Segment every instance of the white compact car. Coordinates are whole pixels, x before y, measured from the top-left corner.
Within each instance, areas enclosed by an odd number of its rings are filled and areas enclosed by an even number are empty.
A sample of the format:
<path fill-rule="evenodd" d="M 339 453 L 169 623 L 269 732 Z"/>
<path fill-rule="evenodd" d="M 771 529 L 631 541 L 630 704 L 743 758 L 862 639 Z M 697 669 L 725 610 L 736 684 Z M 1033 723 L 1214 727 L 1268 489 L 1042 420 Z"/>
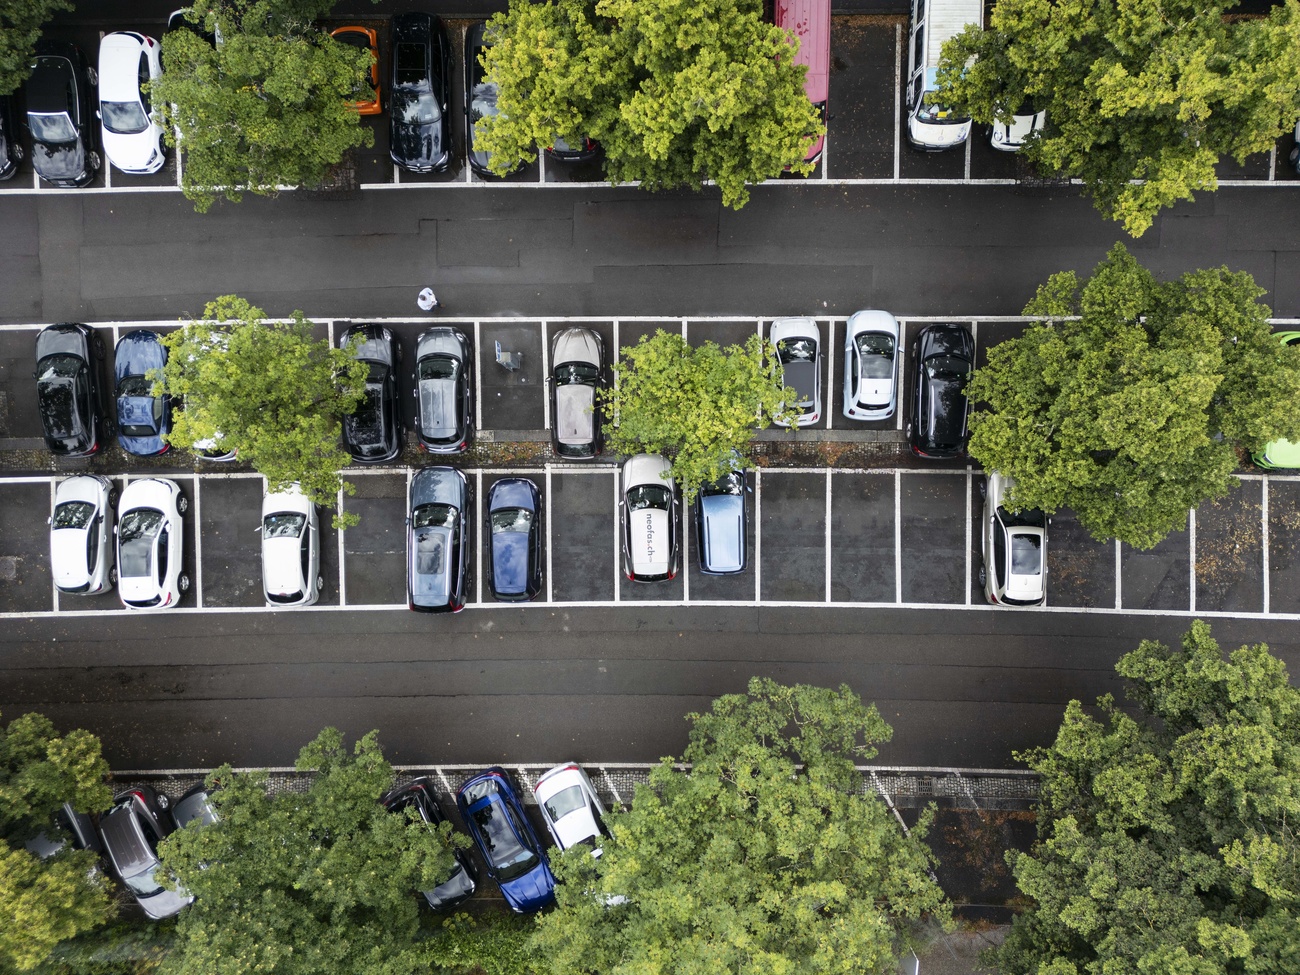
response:
<path fill-rule="evenodd" d="M 593 856 L 601 856 L 602 823 L 606 810 L 585 771 L 575 763 L 568 763 L 551 769 L 542 775 L 534 788 L 534 793 L 548 830 L 557 847 L 562 851 L 581 843 L 591 847 Z"/>
<path fill-rule="evenodd" d="M 320 536 L 316 506 L 303 494 L 295 482 L 287 491 L 266 494 L 263 501 L 261 530 L 263 591 L 268 607 L 308 606 L 317 602 L 323 585 L 323 578 L 320 573 Z"/>
<path fill-rule="evenodd" d="M 119 594 L 125 608 L 139 610 L 175 607 L 191 583 L 182 569 L 183 543 L 183 515 L 189 504 L 174 481 L 164 479 L 146 478 L 130 482 L 122 493 L 117 528 L 117 558 Z"/>
<path fill-rule="evenodd" d="M 160 43 L 153 38 L 134 32 L 115 32 L 103 36 L 100 43 L 98 66 L 99 110 L 104 150 L 110 162 L 122 172 L 133 174 L 151 174 L 161 169 L 165 161 L 162 132 L 153 115 L 148 94 L 142 90 L 142 86 L 161 77 Z"/>
<path fill-rule="evenodd" d="M 675 577 L 677 570 L 679 524 L 681 520 L 680 503 L 674 481 L 666 476 L 671 466 L 662 455 L 638 454 L 625 461 L 622 470 L 623 499 L 620 503 L 623 520 L 623 546 L 626 576 L 630 581 L 651 582 L 670 580 Z"/>
<path fill-rule="evenodd" d="M 1017 607 L 1037 606 L 1045 602 L 1047 531 L 1048 520 L 1040 509 L 1027 509 L 1012 513 L 1004 504 L 1015 483 L 1013 478 L 991 471 L 983 488 L 984 499 L 982 515 L 981 545 L 983 564 L 979 574 L 988 601 L 993 604 Z"/>
<path fill-rule="evenodd" d="M 111 542 L 112 530 L 112 510 L 118 494 L 107 478 L 97 475 L 79 475 L 62 480 L 56 487 L 52 517 L 48 520 L 50 527 L 51 568 L 54 584 L 60 592 L 71 594 L 99 594 L 113 587 L 117 579 Z"/>
<path fill-rule="evenodd" d="M 995 120 L 991 129 L 990 142 L 993 148 L 1001 151 L 1012 152 L 1019 151 L 1033 134 L 1044 130 L 1046 121 L 1046 110 L 1034 111 L 1033 105 L 1022 105 L 1012 116 L 1010 123 L 1005 123 Z"/>
<path fill-rule="evenodd" d="M 900 330 L 898 321 L 890 313 L 877 310 L 863 310 L 850 315 L 846 328 L 843 415 L 849 419 L 878 421 L 891 418 L 896 410 Z"/>
<path fill-rule="evenodd" d="M 793 388 L 800 397 L 793 405 L 804 411 L 791 423 L 775 420 L 778 426 L 806 427 L 817 423 L 822 417 L 822 396 L 820 382 L 822 367 L 820 333 L 814 318 L 778 318 L 772 322 L 769 336 L 771 343 L 777 347 L 777 357 L 780 367 L 778 379 L 782 386 Z"/>

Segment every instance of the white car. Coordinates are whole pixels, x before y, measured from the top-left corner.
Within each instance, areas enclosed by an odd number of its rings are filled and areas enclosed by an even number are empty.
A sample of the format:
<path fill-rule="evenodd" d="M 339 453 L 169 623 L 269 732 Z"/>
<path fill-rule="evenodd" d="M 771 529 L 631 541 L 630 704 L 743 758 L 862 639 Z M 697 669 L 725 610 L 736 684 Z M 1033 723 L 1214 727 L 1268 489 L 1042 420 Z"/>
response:
<path fill-rule="evenodd" d="M 607 812 L 585 771 L 575 763 L 568 763 L 551 769 L 542 775 L 534 788 L 534 794 L 548 830 L 556 845 L 562 851 L 579 844 L 591 846 L 593 856 L 601 856 L 602 822 Z"/>
<path fill-rule="evenodd" d="M 112 545 L 112 510 L 118 494 L 107 478 L 97 475 L 79 475 L 62 480 L 56 487 L 52 517 L 48 520 L 50 527 L 51 570 L 55 586 L 60 592 L 71 594 L 99 594 L 113 587 L 117 578 Z"/>
<path fill-rule="evenodd" d="M 982 516 L 981 545 L 983 561 L 979 576 L 989 603 L 1014 607 L 1036 606 L 1045 603 L 1047 532 L 1048 520 L 1040 509 L 1025 509 L 1013 514 L 1004 504 L 1015 486 L 1014 478 L 990 471 L 982 490 L 984 497 Z"/>
<path fill-rule="evenodd" d="M 183 515 L 189 504 L 175 482 L 167 479 L 147 478 L 130 482 L 122 493 L 117 528 L 117 564 L 119 575 L 119 594 L 125 608 L 137 610 L 171 608 L 178 604 L 182 593 L 188 590 L 191 581 L 182 570 L 183 542 Z"/>
<path fill-rule="evenodd" d="M 1019 151 L 1032 135 L 1044 129 L 1046 120 L 1046 110 L 1035 112 L 1031 105 L 1024 105 L 1014 113 L 1009 124 L 994 120 L 990 136 L 991 147 L 1000 151 L 1013 152 Z"/>
<path fill-rule="evenodd" d="M 680 503 L 674 481 L 667 476 L 671 466 L 662 455 L 638 454 L 625 461 L 622 470 L 623 499 L 620 503 L 623 517 L 623 546 L 626 576 L 630 581 L 649 582 L 671 580 L 677 573 L 679 524 L 681 520 Z"/>
<path fill-rule="evenodd" d="M 142 90 L 142 86 L 159 78 L 162 72 L 159 41 L 137 32 L 114 32 L 101 37 L 98 64 L 99 116 L 101 123 L 103 148 L 110 162 L 122 172 L 133 174 L 151 174 L 161 169 L 165 161 L 161 129 L 153 115 L 148 94 Z"/>
<path fill-rule="evenodd" d="M 852 420 L 879 421 L 891 418 L 896 410 L 900 327 L 895 317 L 887 312 L 876 310 L 861 310 L 850 316 L 846 325 L 843 415 Z"/>
<path fill-rule="evenodd" d="M 769 339 L 777 349 L 777 357 L 780 367 L 778 383 L 793 388 L 800 396 L 794 404 L 804 412 L 791 422 L 778 419 L 774 421 L 780 426 L 806 427 L 816 423 L 822 418 L 822 397 L 820 383 L 822 368 L 819 331 L 815 319 L 803 317 L 777 319 L 772 322 Z"/>
<path fill-rule="evenodd" d="M 263 591 L 268 607 L 311 606 L 318 601 L 323 582 L 320 572 L 320 536 L 316 506 L 303 494 L 295 482 L 287 491 L 266 494 L 263 501 L 261 530 Z"/>

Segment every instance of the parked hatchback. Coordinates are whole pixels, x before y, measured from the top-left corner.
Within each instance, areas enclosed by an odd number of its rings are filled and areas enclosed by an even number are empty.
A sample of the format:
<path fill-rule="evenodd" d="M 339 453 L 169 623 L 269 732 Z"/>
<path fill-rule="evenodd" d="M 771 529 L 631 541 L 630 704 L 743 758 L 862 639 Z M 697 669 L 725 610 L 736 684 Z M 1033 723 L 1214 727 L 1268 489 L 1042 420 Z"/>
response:
<path fill-rule="evenodd" d="M 428 467 L 417 472 L 411 481 L 407 523 L 408 604 L 410 609 L 427 612 L 460 612 L 467 600 L 468 561 L 472 543 L 468 513 L 470 500 L 468 483 L 463 473 L 451 467 Z"/>
<path fill-rule="evenodd" d="M 416 352 L 416 378 L 417 436 L 420 449 L 433 453 L 460 453 L 468 447 L 473 438 L 473 360 L 469 339 L 459 328 L 437 327 L 427 330 L 418 338 Z"/>
<path fill-rule="evenodd" d="M 105 592 L 117 582 L 117 573 L 113 558 L 112 536 L 113 512 L 118 492 L 104 476 L 88 474 L 71 477 L 61 481 L 55 489 L 54 506 L 50 524 L 51 573 L 56 587 L 62 593 L 87 595 Z"/>
<path fill-rule="evenodd" d="M 380 803 L 391 812 L 405 815 L 411 809 L 419 820 L 434 828 L 447 820 L 436 799 L 436 788 L 429 777 L 420 777 L 405 785 L 391 790 L 381 797 Z M 431 909 L 437 911 L 448 909 L 462 902 L 474 894 L 477 888 L 478 872 L 467 852 L 453 846 L 451 851 L 455 862 L 447 878 L 435 887 L 420 893 Z"/>
<path fill-rule="evenodd" d="M 745 569 L 747 562 L 748 489 L 744 472 L 738 465 L 718 479 L 701 487 L 696 501 L 696 540 L 701 573 L 714 575 L 724 575 L 740 573 Z"/>
<path fill-rule="evenodd" d="M 870 421 L 884 420 L 893 416 L 896 409 L 900 327 L 893 315 L 880 310 L 863 310 L 850 315 L 846 326 L 843 415 L 850 419 Z"/>
<path fill-rule="evenodd" d="M 554 903 L 554 879 L 541 844 L 526 817 L 515 789 L 502 767 L 492 767 L 462 783 L 457 793 L 458 810 L 488 867 L 489 874 L 498 884 L 510 908 L 519 913 L 534 912 Z"/>
<path fill-rule="evenodd" d="M 171 431 L 172 417 L 171 397 L 166 393 L 155 395 L 153 391 L 156 376 L 164 369 L 168 354 L 156 333 L 146 329 L 136 329 L 120 337 L 115 350 L 114 373 L 119 442 L 126 452 L 138 456 L 153 456 L 167 452 L 171 447 L 165 439 Z"/>
<path fill-rule="evenodd" d="M 487 518 L 491 544 L 488 550 L 490 587 L 494 598 L 500 601 L 525 601 L 536 597 L 541 590 L 543 580 L 542 511 L 541 495 L 536 485 L 528 478 L 506 478 L 493 484 L 488 493 Z"/>
<path fill-rule="evenodd" d="M 166 479 L 146 478 L 131 481 L 122 493 L 117 530 L 117 563 L 119 575 L 119 594 L 125 608 L 137 610 L 175 607 L 190 584 L 188 576 L 182 570 L 183 542 L 183 515 L 189 505 L 176 482 Z"/>
<path fill-rule="evenodd" d="M 62 187 L 80 187 L 91 183 L 101 163 L 96 147 L 96 130 L 91 89 L 96 77 L 83 52 L 71 43 L 43 39 L 37 42 L 31 72 L 25 84 L 28 126 L 33 140 L 32 162 L 37 174 L 52 185 Z"/>
<path fill-rule="evenodd" d="M 535 797 L 549 832 L 557 847 L 562 851 L 577 845 L 584 845 L 590 848 L 594 856 L 600 856 L 604 831 L 603 820 L 607 812 L 586 772 L 577 763 L 568 763 L 550 769 L 540 777 L 534 789 Z"/>
<path fill-rule="evenodd" d="M 937 459 L 957 457 L 964 454 L 967 440 L 968 402 L 965 390 L 974 363 L 974 340 L 969 328 L 959 324 L 937 324 L 922 328 L 913 344 L 913 360 L 915 367 L 913 414 L 908 424 L 908 439 L 912 452 L 917 456 Z"/>
<path fill-rule="evenodd" d="M 552 342 L 550 388 L 552 420 L 552 445 L 557 455 L 566 459 L 591 459 L 600 454 L 603 448 L 603 433 L 598 392 L 605 388 L 605 345 L 602 336 L 591 328 L 571 327 L 559 331 Z"/>
<path fill-rule="evenodd" d="M 1045 600 L 1047 533 L 1048 520 L 1040 509 L 1024 509 L 1013 513 L 1008 506 L 1008 499 L 1014 488 L 1014 478 L 991 471 L 982 486 L 983 502 L 981 540 L 982 566 L 978 575 L 989 603 L 1018 607 L 1041 605 Z"/>
<path fill-rule="evenodd" d="M 171 890 L 163 886 L 164 871 L 158 856 L 158 844 L 176 828 L 166 808 L 168 804 L 166 797 L 143 785 L 115 796 L 112 809 L 101 817 L 99 828 L 104 847 L 114 871 L 149 917 L 157 921 L 174 916 L 195 899 L 184 890 Z"/>
<path fill-rule="evenodd" d="M 36 342 L 36 364 L 37 398 L 46 446 L 55 455 L 74 457 L 94 454 L 100 449 L 105 426 L 102 411 L 98 360 L 104 356 L 103 340 L 88 326 L 78 323 L 63 323 L 46 327 L 38 334 Z"/>
<path fill-rule="evenodd" d="M 320 533 L 316 505 L 302 493 L 295 482 L 286 491 L 267 493 L 263 498 L 261 531 L 263 592 L 267 605 L 273 607 L 308 606 L 317 603 L 323 584 L 323 578 L 320 573 Z"/>
<path fill-rule="evenodd" d="M 498 175 L 490 170 L 491 155 L 476 145 L 475 125 L 482 119 L 499 114 L 498 102 L 499 90 L 497 83 L 488 77 L 481 63 L 481 57 L 491 41 L 484 24 L 480 22 L 472 25 L 467 32 L 464 49 L 466 141 L 468 159 L 472 171 L 482 177 L 494 178 Z M 520 159 L 506 175 L 517 173 L 523 169 L 524 163 Z"/>
<path fill-rule="evenodd" d="M 788 421 L 783 418 L 774 420 L 779 426 L 805 427 L 816 423 L 822 418 L 822 400 L 820 382 L 822 367 L 819 330 L 813 318 L 781 318 L 772 322 L 769 341 L 775 346 L 779 365 L 778 382 L 784 387 L 793 388 L 799 396 L 798 400 L 782 407 L 797 407 L 803 412 L 796 418 Z"/>
<path fill-rule="evenodd" d="M 620 503 L 623 523 L 622 539 L 626 578 L 636 582 L 652 582 L 670 580 L 676 576 L 678 565 L 678 526 L 681 520 L 680 503 L 675 484 L 669 475 L 671 464 L 661 455 L 639 454 L 627 459 L 622 468 L 623 499 Z"/>
<path fill-rule="evenodd" d="M 417 173 L 447 170 L 451 157 L 451 141 L 448 117 L 451 59 L 449 46 L 441 19 L 426 13 L 412 12 L 397 15 L 393 20 L 393 45 L 390 108 L 390 156 L 400 168 Z"/>
<path fill-rule="evenodd" d="M 153 116 L 149 94 L 144 88 L 162 75 L 159 41 L 134 31 L 106 33 L 100 40 L 98 77 L 99 101 L 98 115 L 101 121 L 104 152 L 112 164 L 125 173 L 146 174 L 157 172 L 165 162 L 162 129 Z"/>
<path fill-rule="evenodd" d="M 390 329 L 376 324 L 359 324 L 348 327 L 342 334 L 341 347 L 353 346 L 355 357 L 367 364 L 369 370 L 362 401 L 352 413 L 343 419 L 343 438 L 346 449 L 358 463 L 375 464 L 391 461 L 400 454 L 404 431 L 398 395 L 398 369 L 401 359 L 401 350 Z"/>
<path fill-rule="evenodd" d="M 1284 439 L 1279 439 L 1266 444 L 1263 451 L 1252 454 L 1251 458 L 1254 464 L 1262 468 L 1287 470 L 1300 468 L 1300 445 Z M 1273 334 L 1275 338 L 1284 346 L 1290 347 L 1300 345 L 1300 331 L 1284 331 Z"/>

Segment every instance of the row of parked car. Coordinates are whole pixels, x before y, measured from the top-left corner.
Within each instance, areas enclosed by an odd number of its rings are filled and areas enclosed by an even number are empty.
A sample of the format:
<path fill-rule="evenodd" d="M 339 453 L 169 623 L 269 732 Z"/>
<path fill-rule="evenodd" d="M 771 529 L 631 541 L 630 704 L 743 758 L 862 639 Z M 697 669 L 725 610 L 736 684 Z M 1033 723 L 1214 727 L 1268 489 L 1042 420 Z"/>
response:
<path fill-rule="evenodd" d="M 90 850 L 100 855 L 150 919 L 173 917 L 196 899 L 184 889 L 168 889 L 158 849 L 178 829 L 210 827 L 221 819 L 208 788 L 200 782 L 175 800 L 143 784 L 116 795 L 109 810 L 93 817 L 64 804 L 44 831 L 26 843 L 27 850 L 44 859 L 67 847 Z M 534 912 L 553 904 L 555 879 L 550 870 L 547 850 L 525 813 L 517 785 L 504 769 L 494 766 L 465 780 L 456 791 L 455 804 L 491 879 L 497 883 L 509 907 L 519 913 Z M 607 811 L 586 772 L 576 763 L 564 763 L 542 774 L 533 790 L 538 809 L 555 848 L 561 851 L 577 846 L 587 847 L 595 858 L 601 856 Z M 435 827 L 446 820 L 431 778 L 421 777 L 387 792 L 379 801 L 389 811 Z M 431 890 L 417 892 L 437 912 L 457 905 L 476 892 L 481 873 L 468 852 L 454 848 L 454 864 L 447 878 Z"/>

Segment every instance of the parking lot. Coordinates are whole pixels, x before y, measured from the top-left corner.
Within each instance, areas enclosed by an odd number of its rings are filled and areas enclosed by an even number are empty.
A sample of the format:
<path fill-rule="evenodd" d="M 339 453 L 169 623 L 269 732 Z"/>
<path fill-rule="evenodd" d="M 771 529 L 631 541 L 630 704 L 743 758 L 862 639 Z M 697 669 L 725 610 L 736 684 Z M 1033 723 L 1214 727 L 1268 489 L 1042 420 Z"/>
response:
<path fill-rule="evenodd" d="M 898 17 L 849 15 L 833 17 L 829 118 L 825 152 L 811 180 L 838 184 L 943 183 L 999 184 L 1034 179 L 1014 153 L 999 152 L 990 147 L 987 127 L 976 126 L 965 147 L 941 153 L 923 153 L 909 147 L 905 137 L 903 87 L 905 64 L 906 21 Z M 356 183 L 364 189 L 513 185 L 521 188 L 604 185 L 600 158 L 582 163 L 561 163 L 542 155 L 509 178 L 486 180 L 472 173 L 465 161 L 463 42 L 470 20 L 447 20 L 446 27 L 454 59 L 450 113 L 453 161 L 447 173 L 413 174 L 396 169 L 389 157 L 388 113 L 362 118 L 362 124 L 374 134 L 374 146 L 354 150 L 350 157 Z M 149 176 L 126 175 L 106 164 L 88 189 L 61 190 L 41 185 L 28 159 L 10 182 L 0 183 L 0 193 L 177 192 L 181 183 L 175 151 L 161 171 Z M 1286 161 L 1295 139 L 1288 133 L 1271 152 L 1253 155 L 1240 164 L 1224 158 L 1217 169 L 1224 185 L 1300 185 L 1300 179 Z M 386 90 L 391 50 L 388 21 L 380 17 L 323 20 L 326 30 L 349 23 L 372 27 L 380 34 L 380 78 Z M 77 43 L 94 62 L 101 32 L 93 26 L 55 26 L 46 32 L 52 38 Z M 126 26 L 160 37 L 165 23 L 144 21 Z M 768 182 L 797 187 L 807 180 L 792 177 Z"/>

